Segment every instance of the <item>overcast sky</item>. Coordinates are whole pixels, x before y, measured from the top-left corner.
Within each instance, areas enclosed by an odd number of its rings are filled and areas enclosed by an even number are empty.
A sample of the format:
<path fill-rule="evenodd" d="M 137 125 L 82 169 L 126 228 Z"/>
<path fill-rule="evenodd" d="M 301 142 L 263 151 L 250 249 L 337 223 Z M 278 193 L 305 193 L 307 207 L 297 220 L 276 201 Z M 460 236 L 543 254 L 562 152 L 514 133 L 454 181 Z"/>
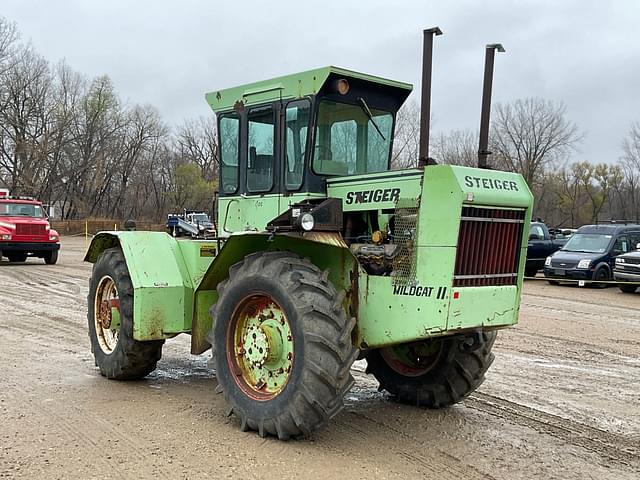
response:
<path fill-rule="evenodd" d="M 88 76 L 108 74 L 125 101 L 155 104 L 168 123 L 176 124 L 186 117 L 210 114 L 203 97 L 205 92 L 331 64 L 412 83 L 418 92 L 421 66 L 421 29 L 437 25 L 445 32 L 435 43 L 432 102 L 433 130 L 440 131 L 461 128 L 478 129 L 485 43 L 502 42 L 508 53 L 496 55 L 493 102 L 505 102 L 532 95 L 566 103 L 568 116 L 586 135 L 573 160 L 616 161 L 621 154 L 621 141 L 633 121 L 640 121 L 640 2 L 633 0 L 497 1 L 334 1 L 310 2 L 298 1 L 92 0 L 0 0 L 0 14 L 16 22 L 25 40 L 31 40 L 36 49 L 51 61 L 65 60 L 74 68 Z"/>

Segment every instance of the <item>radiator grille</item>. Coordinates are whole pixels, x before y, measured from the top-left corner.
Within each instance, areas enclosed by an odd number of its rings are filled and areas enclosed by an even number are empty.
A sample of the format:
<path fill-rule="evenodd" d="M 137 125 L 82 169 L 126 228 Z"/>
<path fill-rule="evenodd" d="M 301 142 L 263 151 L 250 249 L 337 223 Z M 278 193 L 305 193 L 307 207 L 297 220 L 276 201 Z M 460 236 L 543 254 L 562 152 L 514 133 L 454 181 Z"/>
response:
<path fill-rule="evenodd" d="M 31 236 L 42 236 L 46 235 L 46 225 L 30 224 L 22 224 L 18 223 L 16 226 L 16 235 Z"/>
<path fill-rule="evenodd" d="M 525 210 L 511 210 L 469 207 L 463 207 L 457 248 L 457 252 L 454 276 L 454 286 L 481 286 L 512 285 L 516 284 L 525 214 Z"/>

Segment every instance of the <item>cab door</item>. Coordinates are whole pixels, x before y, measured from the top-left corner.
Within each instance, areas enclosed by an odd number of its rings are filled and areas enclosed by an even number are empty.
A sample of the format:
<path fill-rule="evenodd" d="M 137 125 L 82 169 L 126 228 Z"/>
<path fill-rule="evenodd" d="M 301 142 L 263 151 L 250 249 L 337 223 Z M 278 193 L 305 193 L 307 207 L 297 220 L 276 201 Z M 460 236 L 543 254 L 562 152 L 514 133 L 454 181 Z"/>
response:
<path fill-rule="evenodd" d="M 311 156 L 310 139 L 311 101 L 305 98 L 290 101 L 284 105 L 282 119 L 282 167 L 280 173 L 281 186 L 279 200 L 279 214 L 289 209 L 292 204 L 298 202 L 308 194 L 303 193 L 306 176 L 308 169 L 308 163 Z"/>
<path fill-rule="evenodd" d="M 238 179 L 235 195 L 226 195 L 219 200 L 220 205 L 219 212 L 222 235 L 243 231 L 260 231 L 265 229 L 267 223 L 279 214 L 279 164 L 280 154 L 279 150 L 278 103 L 245 108 L 240 117 L 239 142 L 239 160 L 236 167 L 237 175 L 226 175 Z M 225 187 L 224 177 L 225 167 L 224 131 L 222 127 L 223 117 L 220 124 L 222 169 L 223 192 L 231 191 L 233 187 Z"/>

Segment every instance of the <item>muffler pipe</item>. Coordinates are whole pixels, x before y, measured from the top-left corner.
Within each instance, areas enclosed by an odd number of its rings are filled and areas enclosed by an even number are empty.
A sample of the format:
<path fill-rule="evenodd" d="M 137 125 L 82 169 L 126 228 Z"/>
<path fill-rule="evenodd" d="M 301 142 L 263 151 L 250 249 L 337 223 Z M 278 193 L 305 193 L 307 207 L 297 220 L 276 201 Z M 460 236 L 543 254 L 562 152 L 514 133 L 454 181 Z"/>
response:
<path fill-rule="evenodd" d="M 421 98 L 420 131 L 418 167 L 422 168 L 430 163 L 429 156 L 429 141 L 431 94 L 432 72 L 433 36 L 443 35 L 439 27 L 433 27 L 423 31 L 423 58 L 422 75 Z"/>
<path fill-rule="evenodd" d="M 487 162 L 487 157 L 492 153 L 488 149 L 488 139 L 490 120 L 491 101 L 493 73 L 494 65 L 495 51 L 503 53 L 505 50 L 501 43 L 486 45 L 485 54 L 485 62 L 481 113 L 480 132 L 478 158 L 478 168 L 484 169 L 489 168 Z"/>

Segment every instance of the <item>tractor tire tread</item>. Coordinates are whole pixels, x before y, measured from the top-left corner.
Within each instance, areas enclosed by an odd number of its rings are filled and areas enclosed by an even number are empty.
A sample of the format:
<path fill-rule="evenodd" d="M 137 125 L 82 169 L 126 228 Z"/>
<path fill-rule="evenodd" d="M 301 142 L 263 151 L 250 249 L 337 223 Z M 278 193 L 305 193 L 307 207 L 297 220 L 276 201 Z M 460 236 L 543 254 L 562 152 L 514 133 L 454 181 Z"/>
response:
<path fill-rule="evenodd" d="M 459 336 L 445 338 L 442 352 L 436 366 L 419 377 L 407 377 L 390 368 L 378 350 L 370 351 L 367 357 L 368 366 L 366 371 L 371 374 L 379 381 L 381 390 L 386 390 L 397 402 L 429 408 L 443 408 L 458 403 L 478 388 L 484 381 L 486 372 L 495 358 L 491 351 L 497 332 L 483 332 L 481 336 L 481 345 L 470 353 L 461 348 L 466 338 Z"/>
<path fill-rule="evenodd" d="M 358 351 L 351 342 L 351 335 L 356 321 L 348 317 L 343 306 L 344 294 L 338 293 L 328 278 L 328 273 L 322 271 L 309 260 L 287 251 L 269 251 L 250 254 L 230 268 L 228 278 L 217 285 L 218 301 L 210 310 L 214 326 L 206 337 L 214 349 L 214 362 L 219 383 L 222 387 L 224 398 L 240 421 L 241 430 L 256 430 L 260 436 L 272 435 L 282 440 L 309 434 L 325 426 L 344 406 L 343 397 L 354 384 L 349 369 L 357 357 Z M 278 397 L 287 393 L 288 402 L 282 401 L 267 417 L 264 409 L 246 402 L 242 392 L 235 384 L 228 371 L 225 341 L 224 334 L 229 318 L 224 318 L 217 312 L 230 307 L 225 305 L 227 295 L 242 288 L 249 279 L 265 281 L 277 279 L 295 310 L 299 335 L 295 340 L 304 342 L 300 351 L 305 353 L 299 358 L 300 368 L 297 388 L 287 392 L 288 387 L 271 401 L 278 402 Z"/>
<path fill-rule="evenodd" d="M 143 378 L 155 370 L 157 363 L 161 357 L 164 340 L 148 341 L 138 341 L 133 338 L 133 287 L 124 256 L 121 250 L 116 247 L 105 250 L 99 257 L 94 265 L 87 299 L 89 308 L 87 316 L 91 346 L 91 350 L 101 374 L 109 379 L 124 380 L 133 380 Z M 104 273 L 110 275 L 116 284 L 120 302 L 121 325 L 116 346 L 110 354 L 105 354 L 100 347 L 97 339 L 93 317 L 94 299 L 99 281 Z"/>

